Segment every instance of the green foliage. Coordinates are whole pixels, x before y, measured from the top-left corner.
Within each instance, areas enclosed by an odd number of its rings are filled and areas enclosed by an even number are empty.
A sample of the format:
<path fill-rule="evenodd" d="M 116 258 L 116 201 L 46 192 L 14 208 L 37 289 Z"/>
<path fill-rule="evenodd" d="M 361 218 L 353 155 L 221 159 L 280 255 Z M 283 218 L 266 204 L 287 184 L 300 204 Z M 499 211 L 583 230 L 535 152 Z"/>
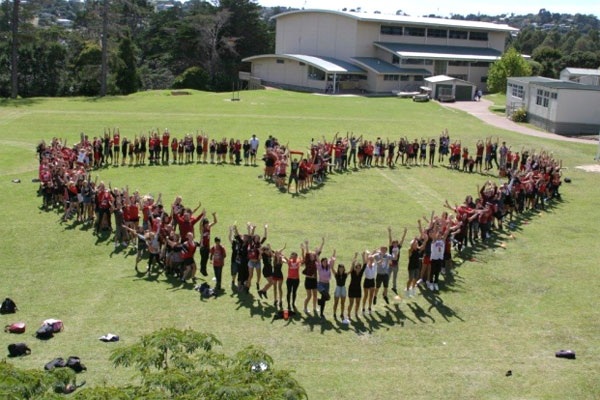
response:
<path fill-rule="evenodd" d="M 214 351 L 213 348 L 221 344 L 213 335 L 188 329 L 183 331 L 173 328 L 166 328 L 142 337 L 138 343 L 114 350 L 110 358 L 115 366 L 134 367 L 141 373 L 142 386 L 134 389 L 138 396 L 140 391 L 163 393 L 168 393 L 170 399 L 245 399 L 249 398 L 268 399 L 299 399 L 306 398 L 306 393 L 287 371 L 278 371 L 273 369 L 273 359 L 262 350 L 251 346 L 230 357 Z"/>
<path fill-rule="evenodd" d="M 533 75 L 539 75 L 547 77 L 556 78 L 559 76 L 560 72 L 557 68 L 557 63 L 563 56 L 562 52 L 555 48 L 547 46 L 540 46 L 534 51 L 532 55 L 532 59 L 539 63 L 539 70 L 534 71 Z"/>
<path fill-rule="evenodd" d="M 511 47 L 502 55 L 501 59 L 493 63 L 490 67 L 488 74 L 487 87 L 490 92 L 505 92 L 506 90 L 507 78 L 517 76 L 530 76 L 532 71 L 531 67 L 527 61 L 513 48 Z"/>
<path fill-rule="evenodd" d="M 511 119 L 515 122 L 527 122 L 527 112 L 525 108 L 520 108 L 516 110 L 515 110 L 511 116 Z"/>
<path fill-rule="evenodd" d="M 180 89 L 188 89 L 205 90 L 209 87 L 210 78 L 209 74 L 200 67 L 195 66 L 189 68 L 183 73 L 174 79 L 173 88 Z"/>
<path fill-rule="evenodd" d="M 128 94 L 133 93 L 139 88 L 139 77 L 137 71 L 133 44 L 129 36 L 124 36 L 119 45 L 117 57 L 117 65 L 115 69 L 116 80 L 116 84 L 121 94 Z"/>
<path fill-rule="evenodd" d="M 9 400 L 36 399 L 58 399 L 63 398 L 53 392 L 61 392 L 67 384 L 75 384 L 75 374 L 72 370 L 67 368 L 57 369 L 49 372 L 42 370 L 24 370 L 17 368 L 3 359 L 0 363 L 0 398 Z"/>

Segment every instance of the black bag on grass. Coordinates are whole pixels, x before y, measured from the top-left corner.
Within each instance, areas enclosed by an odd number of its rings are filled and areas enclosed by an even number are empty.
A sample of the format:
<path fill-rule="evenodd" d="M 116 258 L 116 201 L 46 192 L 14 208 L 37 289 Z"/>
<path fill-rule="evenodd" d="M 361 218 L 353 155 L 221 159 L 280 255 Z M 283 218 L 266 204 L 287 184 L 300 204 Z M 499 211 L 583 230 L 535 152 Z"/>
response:
<path fill-rule="evenodd" d="M 17 357 L 25 355 L 29 355 L 31 352 L 30 348 L 24 343 L 18 343 L 16 344 L 9 344 L 8 346 L 9 356 L 12 357 Z"/>
<path fill-rule="evenodd" d="M 87 369 L 85 365 L 81 363 L 81 361 L 79 357 L 71 356 L 67 359 L 66 366 L 70 368 L 77 373 L 81 372 Z"/>
<path fill-rule="evenodd" d="M 66 366 L 66 361 L 65 363 L 64 359 L 59 357 L 46 364 L 44 367 L 45 370 L 50 371 L 54 369 L 55 368 L 62 368 Z"/>
<path fill-rule="evenodd" d="M 43 324 L 36 332 L 36 337 L 41 340 L 47 340 L 53 337 L 54 335 L 54 331 L 52 326 L 51 325 Z"/>
<path fill-rule="evenodd" d="M 18 308 L 13 300 L 9 298 L 5 298 L 0 307 L 0 314 L 6 314 L 15 313 Z"/>

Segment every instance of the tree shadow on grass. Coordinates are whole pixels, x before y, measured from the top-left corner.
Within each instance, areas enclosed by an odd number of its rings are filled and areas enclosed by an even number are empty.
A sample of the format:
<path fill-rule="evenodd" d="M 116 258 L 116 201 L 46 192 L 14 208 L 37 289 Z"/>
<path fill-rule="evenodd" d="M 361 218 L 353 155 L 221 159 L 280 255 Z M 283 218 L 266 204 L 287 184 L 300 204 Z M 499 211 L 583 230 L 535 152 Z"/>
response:
<path fill-rule="evenodd" d="M 16 99 L 4 98 L 0 98 L 0 107 L 12 107 L 16 108 L 21 107 L 26 107 L 34 105 L 40 103 L 42 99 L 36 98 L 20 98 Z"/>

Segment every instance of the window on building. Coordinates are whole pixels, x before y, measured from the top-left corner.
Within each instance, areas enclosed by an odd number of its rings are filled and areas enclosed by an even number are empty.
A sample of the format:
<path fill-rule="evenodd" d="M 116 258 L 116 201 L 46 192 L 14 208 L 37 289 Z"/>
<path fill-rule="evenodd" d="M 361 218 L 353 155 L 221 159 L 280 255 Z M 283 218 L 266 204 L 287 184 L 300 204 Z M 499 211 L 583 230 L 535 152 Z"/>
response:
<path fill-rule="evenodd" d="M 487 83 L 487 78 L 488 78 L 487 76 L 483 76 L 482 78 L 481 76 L 481 83 Z"/>
<path fill-rule="evenodd" d="M 513 84 L 512 83 L 510 87 L 511 89 L 511 95 L 514 97 L 522 99 L 524 98 L 524 87 L 520 85 Z"/>
<path fill-rule="evenodd" d="M 427 31 L 427 37 L 443 38 L 447 38 L 448 36 L 448 31 L 443 29 L 436 29 L 428 28 Z"/>
<path fill-rule="evenodd" d="M 280 64 L 284 64 L 286 62 L 282 59 L 278 59 L 277 58 L 276 63 Z"/>
<path fill-rule="evenodd" d="M 299 62 L 300 67 L 301 66 L 305 66 L 306 64 L 303 62 Z"/>
<path fill-rule="evenodd" d="M 468 66 L 469 64 L 469 62 L 467 61 L 449 61 L 448 65 L 451 66 Z"/>
<path fill-rule="evenodd" d="M 489 62 L 471 62 L 471 67 L 483 67 L 488 68 L 490 64 Z"/>
<path fill-rule="evenodd" d="M 380 29 L 380 33 L 386 35 L 403 35 L 403 27 L 399 26 L 390 26 L 382 25 Z"/>
<path fill-rule="evenodd" d="M 449 76 L 454 78 L 463 80 L 467 80 L 467 75 L 463 74 L 450 74 Z"/>
<path fill-rule="evenodd" d="M 392 64 L 399 64 L 400 62 L 400 58 L 398 56 L 394 55 L 392 57 Z"/>
<path fill-rule="evenodd" d="M 414 81 L 416 82 L 420 82 L 424 80 L 424 77 L 421 75 L 415 75 L 414 77 Z"/>
<path fill-rule="evenodd" d="M 451 30 L 449 32 L 449 38 L 454 39 L 464 39 L 464 40 L 468 39 L 468 33 L 467 31 Z"/>
<path fill-rule="evenodd" d="M 400 81 L 409 81 L 409 77 L 410 79 L 409 75 L 400 75 Z"/>
<path fill-rule="evenodd" d="M 404 29 L 406 35 L 411 36 L 424 37 L 425 35 L 426 30 L 425 28 L 407 27 Z"/>
<path fill-rule="evenodd" d="M 309 66 L 308 71 L 308 78 L 312 80 L 317 80 L 321 81 L 325 80 L 325 72 L 319 69 L 312 66 Z"/>
<path fill-rule="evenodd" d="M 433 64 L 433 60 L 429 59 L 425 59 L 424 61 L 424 65 L 431 65 Z"/>
<path fill-rule="evenodd" d="M 424 59 L 420 59 L 404 58 L 406 59 L 402 59 L 402 64 L 411 65 L 423 65 L 425 64 L 425 60 Z"/>
<path fill-rule="evenodd" d="M 540 105 L 543 107 L 547 108 L 549 105 L 550 93 L 547 91 L 542 90 L 538 89 L 537 92 L 536 101 L 536 105 Z"/>
<path fill-rule="evenodd" d="M 486 32 L 470 32 L 469 35 L 469 40 L 480 41 L 488 41 L 488 33 Z"/>
<path fill-rule="evenodd" d="M 399 79 L 399 75 L 384 75 L 384 81 L 398 81 Z"/>
<path fill-rule="evenodd" d="M 551 98 L 553 99 L 557 99 L 557 93 L 553 92 L 555 93 L 551 93 Z"/>

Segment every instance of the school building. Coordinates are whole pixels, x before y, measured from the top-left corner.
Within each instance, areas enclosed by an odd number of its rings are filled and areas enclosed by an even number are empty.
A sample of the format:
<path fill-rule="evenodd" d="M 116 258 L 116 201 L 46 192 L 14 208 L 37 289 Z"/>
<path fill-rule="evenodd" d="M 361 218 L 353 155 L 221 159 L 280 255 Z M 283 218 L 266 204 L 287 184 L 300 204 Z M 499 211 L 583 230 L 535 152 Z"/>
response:
<path fill-rule="evenodd" d="M 322 10 L 311 9 L 286 12 L 273 17 L 276 21 L 276 45 L 275 54 L 256 55 L 242 60 L 251 63 L 250 73 L 240 73 L 240 79 L 259 80 L 265 85 L 305 91 L 320 91 L 380 93 L 389 93 L 397 91 L 418 91 L 427 77 L 443 75 L 471 83 L 485 92 L 489 65 L 500 58 L 505 46 L 507 35 L 518 30 L 507 25 L 483 22 L 344 11 Z"/>
<path fill-rule="evenodd" d="M 560 80 L 536 76 L 538 77 L 511 77 L 507 79 L 506 110 L 509 116 L 518 109 L 524 109 L 527 114 L 527 121 L 550 132 L 569 135 L 597 135 L 600 131 L 600 86 L 580 83 L 568 79 Z"/>

